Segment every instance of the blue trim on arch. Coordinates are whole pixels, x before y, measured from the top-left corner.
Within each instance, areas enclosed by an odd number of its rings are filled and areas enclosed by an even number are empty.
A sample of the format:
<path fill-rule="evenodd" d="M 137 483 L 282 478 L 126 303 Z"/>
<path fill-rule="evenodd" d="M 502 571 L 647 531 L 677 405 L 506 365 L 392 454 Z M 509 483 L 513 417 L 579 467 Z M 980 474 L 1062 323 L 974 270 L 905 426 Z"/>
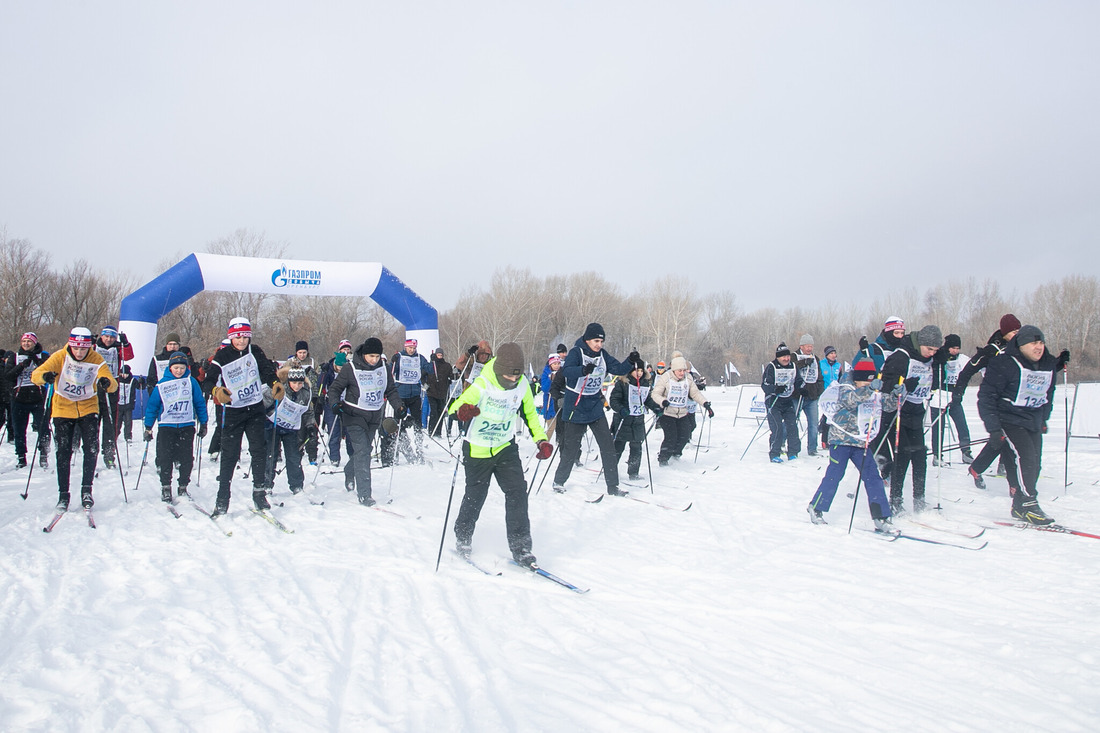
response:
<path fill-rule="evenodd" d="M 120 310 L 120 320 L 138 321 L 155 323 L 162 317 L 205 289 L 200 264 L 195 255 L 191 254 L 168 270 L 122 300 Z"/>
<path fill-rule="evenodd" d="M 383 266 L 378 283 L 374 291 L 370 296 L 375 302 L 392 315 L 409 330 L 438 329 L 438 312 L 413 291 L 387 268 Z"/>

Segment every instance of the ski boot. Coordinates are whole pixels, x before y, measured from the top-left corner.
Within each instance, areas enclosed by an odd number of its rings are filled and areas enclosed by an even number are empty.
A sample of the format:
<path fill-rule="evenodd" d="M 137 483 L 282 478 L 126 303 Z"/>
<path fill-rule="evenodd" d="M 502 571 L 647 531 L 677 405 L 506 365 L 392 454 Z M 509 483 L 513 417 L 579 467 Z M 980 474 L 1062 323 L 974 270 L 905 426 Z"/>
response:
<path fill-rule="evenodd" d="M 163 485 L 162 488 L 161 499 L 163 502 L 171 504 L 172 502 L 172 491 L 170 485 Z"/>
<path fill-rule="evenodd" d="M 555 481 L 552 486 L 553 491 L 556 493 L 562 494 L 566 493 L 566 489 L 564 485 L 559 483 Z"/>
<path fill-rule="evenodd" d="M 472 540 L 469 538 L 456 538 L 456 552 L 466 559 L 470 558 L 472 550 Z"/>
<path fill-rule="evenodd" d="M 968 471 L 974 482 L 976 488 L 984 490 L 987 488 L 982 475 L 975 471 L 972 466 Z"/>
<path fill-rule="evenodd" d="M 873 518 L 875 528 L 875 532 L 886 534 L 897 534 L 900 532 L 894 526 L 891 520 L 888 516 L 887 518 Z"/>
<path fill-rule="evenodd" d="M 819 524 L 823 525 L 827 523 L 821 511 L 814 508 L 813 504 L 809 504 L 807 507 L 807 512 L 813 524 Z"/>
<path fill-rule="evenodd" d="M 622 490 L 617 486 L 615 487 L 611 487 L 607 489 L 608 495 L 614 496 L 623 497 L 627 496 L 629 492 Z"/>
<path fill-rule="evenodd" d="M 187 485 L 183 484 L 180 484 L 177 489 L 177 495 L 179 499 L 189 498 L 189 494 L 188 492 Z"/>
<path fill-rule="evenodd" d="M 1047 516 L 1039 506 L 1036 500 L 1032 499 L 1018 505 L 1014 504 L 1011 514 L 1015 518 L 1033 525 L 1042 526 L 1046 526 L 1054 523 L 1053 519 Z"/>
<path fill-rule="evenodd" d="M 59 492 L 59 498 L 56 507 L 56 512 L 64 512 L 68 510 L 70 499 L 70 495 L 68 491 Z"/>
<path fill-rule="evenodd" d="M 27 467 L 27 462 L 25 456 L 18 456 L 16 467 L 17 469 Z"/>
<path fill-rule="evenodd" d="M 259 490 L 255 490 L 252 495 L 255 506 L 257 510 L 262 511 L 269 510 L 271 507 L 265 490 L 261 489 Z"/>
<path fill-rule="evenodd" d="M 515 550 L 513 554 L 514 561 L 519 565 L 534 570 L 538 559 L 528 550 Z"/>
<path fill-rule="evenodd" d="M 367 507 L 371 507 L 375 506 L 377 502 L 370 496 L 365 496 L 361 495 L 357 497 L 360 504 Z"/>
<path fill-rule="evenodd" d="M 88 509 L 92 508 L 94 506 L 94 502 L 91 491 L 91 486 L 87 487 L 82 487 L 81 496 L 81 504 L 83 508 Z"/>

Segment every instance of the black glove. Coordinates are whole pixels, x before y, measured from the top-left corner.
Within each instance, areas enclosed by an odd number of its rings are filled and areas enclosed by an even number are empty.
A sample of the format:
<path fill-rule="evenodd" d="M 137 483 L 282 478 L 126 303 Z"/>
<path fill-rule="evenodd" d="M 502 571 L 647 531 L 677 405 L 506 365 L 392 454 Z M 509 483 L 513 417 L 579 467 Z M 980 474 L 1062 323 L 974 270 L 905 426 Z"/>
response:
<path fill-rule="evenodd" d="M 869 345 L 866 335 L 860 337 L 859 342 L 859 349 L 862 351 L 866 351 L 869 349 Z"/>
<path fill-rule="evenodd" d="M 989 433 L 989 442 L 996 446 L 1000 444 L 1005 440 L 1005 436 L 1003 430 L 997 429 Z"/>
<path fill-rule="evenodd" d="M 341 401 L 329 407 L 331 411 L 334 415 L 338 416 L 342 415 L 344 411 L 344 403 Z"/>
<path fill-rule="evenodd" d="M 98 379 L 97 384 L 99 388 L 104 391 L 108 390 L 112 381 L 106 377 L 102 377 Z"/>
<path fill-rule="evenodd" d="M 629 407 L 625 407 L 620 410 L 620 414 L 624 417 L 629 417 L 631 413 Z"/>
<path fill-rule="evenodd" d="M 400 421 L 404 419 L 408 414 L 408 409 L 403 405 L 394 409 L 394 416 L 396 420 Z"/>
<path fill-rule="evenodd" d="M 714 416 L 714 412 L 711 406 L 711 402 L 705 402 L 703 405 L 704 410 L 707 412 L 708 417 L 713 418 Z"/>
<path fill-rule="evenodd" d="M 143 435 L 145 442 L 150 442 L 153 437 L 153 433 L 151 428 L 145 428 Z"/>
<path fill-rule="evenodd" d="M 920 382 L 919 378 L 915 377 L 910 377 L 904 381 L 904 386 L 907 393 L 912 394 L 917 387 L 919 386 Z"/>
<path fill-rule="evenodd" d="M 1002 332 L 998 328 L 991 336 L 987 342 L 988 345 L 993 346 L 997 343 L 1003 341 L 1003 336 Z"/>
<path fill-rule="evenodd" d="M 662 410 L 668 408 L 670 404 L 669 400 L 666 399 L 662 401 L 661 406 Z"/>
<path fill-rule="evenodd" d="M 1064 349 L 1057 358 L 1057 362 L 1055 371 L 1062 371 L 1070 361 L 1070 354 L 1069 350 Z"/>
<path fill-rule="evenodd" d="M 46 372 L 42 375 L 43 381 L 50 384 L 54 383 L 58 373 L 50 371 L 52 372 Z"/>
<path fill-rule="evenodd" d="M 584 365 L 582 369 L 582 373 L 586 376 L 590 375 L 596 368 L 596 364 L 594 363 L 588 363 Z"/>
<path fill-rule="evenodd" d="M 206 437 L 208 429 L 207 423 L 203 422 L 205 423 L 200 423 L 199 428 L 197 434 L 200 439 Z"/>
<path fill-rule="evenodd" d="M 120 333 L 120 342 L 123 347 L 125 347 L 129 345 L 128 339 L 125 333 Z"/>
<path fill-rule="evenodd" d="M 627 358 L 627 361 L 633 363 L 637 363 L 642 361 L 638 352 L 635 350 L 631 351 Z"/>
<path fill-rule="evenodd" d="M 478 350 L 478 346 L 475 344 L 467 349 L 467 354 L 472 357 L 476 354 Z"/>

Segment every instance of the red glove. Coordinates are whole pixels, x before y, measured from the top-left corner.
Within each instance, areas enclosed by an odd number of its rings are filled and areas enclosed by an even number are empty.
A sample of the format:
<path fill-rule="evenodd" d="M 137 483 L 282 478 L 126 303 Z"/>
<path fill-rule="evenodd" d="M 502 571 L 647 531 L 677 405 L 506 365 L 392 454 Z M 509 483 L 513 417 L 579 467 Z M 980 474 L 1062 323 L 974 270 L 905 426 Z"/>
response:
<path fill-rule="evenodd" d="M 553 451 L 552 445 L 547 441 L 543 440 L 538 442 L 536 455 L 539 460 L 543 460 L 547 459 L 552 455 Z"/>
<path fill-rule="evenodd" d="M 480 414 L 480 409 L 478 406 L 470 404 L 462 404 L 457 411 L 457 416 L 460 422 L 466 422 Z"/>

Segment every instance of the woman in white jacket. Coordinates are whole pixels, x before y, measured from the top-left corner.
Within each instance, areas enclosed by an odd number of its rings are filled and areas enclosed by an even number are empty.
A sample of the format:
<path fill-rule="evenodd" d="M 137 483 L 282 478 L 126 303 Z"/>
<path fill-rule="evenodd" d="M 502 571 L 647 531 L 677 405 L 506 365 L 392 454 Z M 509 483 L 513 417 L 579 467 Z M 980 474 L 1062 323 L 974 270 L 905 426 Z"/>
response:
<path fill-rule="evenodd" d="M 690 376 L 688 363 L 681 355 L 672 359 L 669 370 L 658 377 L 650 398 L 661 407 L 663 412 L 660 418 L 664 438 L 658 456 L 658 464 L 665 467 L 672 456 L 680 456 L 689 439 L 692 425 L 689 419 L 688 401 L 694 401 L 707 411 L 707 416 L 713 418 L 714 414 L 711 406 Z"/>

